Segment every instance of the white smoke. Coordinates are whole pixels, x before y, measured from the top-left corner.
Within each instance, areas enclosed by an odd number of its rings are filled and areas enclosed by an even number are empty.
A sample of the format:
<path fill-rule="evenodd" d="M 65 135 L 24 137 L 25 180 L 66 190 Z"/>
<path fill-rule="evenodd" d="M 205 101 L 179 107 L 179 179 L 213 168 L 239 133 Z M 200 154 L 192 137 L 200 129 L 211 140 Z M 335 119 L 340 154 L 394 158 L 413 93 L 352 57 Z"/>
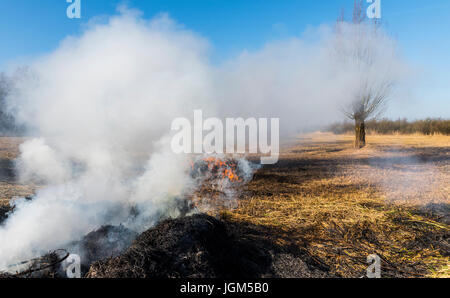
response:
<path fill-rule="evenodd" d="M 329 46 L 333 43 L 333 31 L 323 27 L 313 32 L 319 36 L 312 42 L 306 37 L 273 43 L 254 53 L 245 53 L 219 66 L 213 66 L 208 59 L 208 43 L 201 37 L 177 24 L 165 15 L 149 20 L 142 19 L 136 12 L 122 10 L 118 16 L 113 16 L 105 24 L 91 24 L 81 36 L 65 38 L 57 50 L 33 63 L 29 69 L 30 74 L 16 84 L 16 91 L 9 99 L 9 105 L 19 122 L 25 124 L 38 138 L 26 141 L 20 148 L 21 154 L 17 161 L 17 168 L 22 180 L 45 183 L 32 201 L 21 200 L 15 201 L 15 211 L 0 230 L 0 268 L 10 263 L 28 258 L 59 247 L 103 225 L 123 223 L 136 230 L 142 230 L 154 224 L 154 215 L 165 211 L 175 198 L 182 196 L 189 189 L 188 160 L 186 156 L 172 154 L 169 147 L 171 121 L 177 117 L 191 117 L 194 109 L 201 109 L 207 114 L 230 117 L 280 117 L 283 129 L 287 131 L 314 124 L 322 124 L 339 117 L 338 106 L 350 100 L 346 94 L 354 83 L 357 72 L 347 69 L 343 72 Z M 140 216 L 130 221 L 130 208 L 138 208 Z M 376 46 L 391 52 L 392 44 L 384 42 Z"/>
<path fill-rule="evenodd" d="M 316 29 L 309 29 L 302 37 L 269 43 L 262 49 L 253 53 L 245 52 L 235 59 L 228 61 L 219 69 L 217 89 L 219 98 L 227 114 L 258 116 L 271 115 L 280 117 L 280 125 L 283 133 L 291 133 L 306 128 L 314 128 L 342 119 L 341 109 L 352 102 L 367 80 L 374 89 L 386 81 L 399 85 L 405 79 L 409 69 L 400 57 L 395 41 L 381 28 L 374 30 L 370 24 L 355 24 L 343 23 L 336 27 L 322 26 Z"/>
<path fill-rule="evenodd" d="M 207 57 L 207 43 L 191 32 L 181 29 L 165 15 L 150 21 L 143 20 L 134 14 L 125 11 L 119 16 L 112 17 L 107 24 L 93 25 L 80 36 L 66 39 L 57 50 L 30 66 L 30 71 L 33 75 L 18 83 L 18 91 L 9 100 L 18 120 L 26 125 L 40 137 L 23 143 L 17 165 L 22 180 L 44 182 L 47 186 L 38 191 L 34 200 L 17 202 L 14 214 L 0 230 L 0 266 L 61 246 L 104 224 L 113 224 L 126 221 L 130 208 L 135 205 L 142 206 L 143 215 L 150 216 L 164 208 L 165 201 L 181 194 L 187 178 L 185 174 L 188 164 L 181 161 L 182 157 L 172 154 L 166 142 L 172 120 L 196 108 L 209 106 L 206 102 L 211 98 Z M 151 220 L 139 228 L 151 225 Z"/>

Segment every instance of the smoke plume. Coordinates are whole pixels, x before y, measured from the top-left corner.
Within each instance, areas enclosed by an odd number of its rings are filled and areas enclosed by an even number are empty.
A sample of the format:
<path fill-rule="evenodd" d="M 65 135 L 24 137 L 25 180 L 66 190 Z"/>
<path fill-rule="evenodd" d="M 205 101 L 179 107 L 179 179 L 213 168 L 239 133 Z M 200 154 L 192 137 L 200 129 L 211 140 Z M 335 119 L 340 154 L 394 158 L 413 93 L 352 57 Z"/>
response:
<path fill-rule="evenodd" d="M 337 108 L 352 99 L 349 95 L 356 87 L 361 70 L 336 59 L 333 29 L 326 26 L 311 30 L 303 36 L 268 44 L 255 53 L 245 52 L 235 58 L 215 66 L 208 60 L 210 48 L 207 40 L 178 24 L 164 14 L 148 21 L 134 11 L 122 10 L 118 15 L 110 17 L 106 23 L 91 23 L 81 35 L 66 38 L 55 51 L 37 60 L 29 68 L 29 74 L 17 82 L 15 90 L 8 99 L 9 108 L 19 123 L 25 125 L 35 138 L 29 139 L 19 147 L 21 153 L 16 163 L 20 178 L 24 183 L 32 181 L 45 185 L 37 191 L 33 200 L 14 200 L 15 211 L 0 229 L 0 267 L 58 248 L 103 225 L 122 223 L 136 231 L 142 231 L 154 224 L 157 215 L 165 212 L 172 216 L 178 216 L 173 200 L 190 191 L 193 182 L 188 174 L 189 157 L 173 154 L 170 148 L 170 124 L 175 117 L 191 118 L 194 109 L 202 109 L 206 115 L 221 117 L 279 117 L 283 132 L 291 132 L 309 126 L 327 123 L 341 117 Z M 384 39 L 373 45 L 379 53 L 393 53 L 393 43 L 386 35 Z M 399 65 L 392 55 L 377 55 L 374 65 Z M 131 210 L 137 210 L 138 215 L 131 217 Z"/>

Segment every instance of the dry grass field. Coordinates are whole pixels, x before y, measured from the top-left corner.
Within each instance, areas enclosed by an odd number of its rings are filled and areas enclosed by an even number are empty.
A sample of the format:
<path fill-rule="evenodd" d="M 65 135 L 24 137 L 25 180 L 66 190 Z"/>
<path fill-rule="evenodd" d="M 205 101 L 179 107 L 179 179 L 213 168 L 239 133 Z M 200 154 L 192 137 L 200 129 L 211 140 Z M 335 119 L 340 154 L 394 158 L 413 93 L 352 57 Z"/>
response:
<path fill-rule="evenodd" d="M 382 258 L 382 277 L 449 277 L 450 251 L 449 239 L 450 233 L 450 136 L 396 135 L 386 136 L 368 135 L 368 146 L 360 151 L 352 148 L 353 135 L 338 136 L 329 134 L 313 134 L 300 137 L 286 145 L 278 164 L 265 167 L 258 171 L 241 196 L 238 209 L 224 212 L 223 216 L 236 221 L 245 222 L 270 228 L 277 242 L 301 247 L 305 252 L 329 269 L 332 274 L 344 277 L 360 277 L 365 275 L 367 255 L 376 253 Z"/>
<path fill-rule="evenodd" d="M 285 247 L 299 249 L 332 275 L 344 277 L 361 277 L 365 275 L 367 266 L 366 259 L 369 254 L 377 254 L 382 258 L 382 277 L 450 277 L 450 136 L 397 135 L 383 136 L 369 135 L 367 148 L 359 150 L 352 149 L 353 135 L 316 134 L 304 135 L 285 143 L 278 164 L 263 167 L 255 173 L 254 179 L 239 192 L 238 208 L 221 212 L 222 217 L 237 223 L 260 227 L 265 231 L 268 238 Z M 36 186 L 21 184 L 15 181 L 12 169 L 21 139 L 4 138 L 0 140 L 0 208 L 7 208 L 9 199 L 15 196 L 31 195 Z"/>

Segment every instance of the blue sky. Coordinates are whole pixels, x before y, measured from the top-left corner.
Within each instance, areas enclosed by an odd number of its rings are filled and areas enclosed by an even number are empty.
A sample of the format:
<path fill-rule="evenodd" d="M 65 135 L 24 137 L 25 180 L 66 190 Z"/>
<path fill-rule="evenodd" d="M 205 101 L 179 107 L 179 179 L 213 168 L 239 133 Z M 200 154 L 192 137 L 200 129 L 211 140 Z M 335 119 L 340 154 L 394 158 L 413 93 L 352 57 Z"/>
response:
<path fill-rule="evenodd" d="M 88 20 L 94 17 L 114 14 L 118 4 L 126 4 L 130 7 L 140 9 L 146 18 L 150 18 L 156 14 L 166 12 L 178 22 L 208 39 L 213 47 L 214 59 L 219 61 L 233 56 L 245 49 L 254 50 L 259 48 L 270 41 L 299 35 L 309 27 L 333 23 L 343 7 L 347 15 L 351 14 L 354 0 L 124 0 L 82 0 L 82 18 L 78 20 L 66 18 L 66 9 L 69 4 L 64 0 L 0 0 L 0 70 L 12 64 L 19 64 L 56 48 L 61 40 L 66 36 L 80 33 Z M 388 31 L 398 39 L 402 52 L 408 60 L 421 71 L 411 98 L 400 98 L 392 103 L 387 116 L 394 118 L 400 117 L 419 118 L 430 116 L 450 118 L 450 0 L 381 0 L 383 21 Z"/>

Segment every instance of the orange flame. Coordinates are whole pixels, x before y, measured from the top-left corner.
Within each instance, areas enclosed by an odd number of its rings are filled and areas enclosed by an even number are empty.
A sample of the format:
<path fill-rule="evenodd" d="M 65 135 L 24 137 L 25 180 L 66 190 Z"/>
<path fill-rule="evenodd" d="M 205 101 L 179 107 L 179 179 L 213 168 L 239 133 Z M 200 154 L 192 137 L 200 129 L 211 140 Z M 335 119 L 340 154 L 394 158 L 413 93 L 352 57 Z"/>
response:
<path fill-rule="evenodd" d="M 236 164 L 231 161 L 225 161 L 221 159 L 213 157 L 207 157 L 209 158 L 204 158 L 203 161 L 207 166 L 210 172 L 212 172 L 220 179 L 227 179 L 231 182 L 240 182 L 242 181 L 236 172 Z M 191 163 L 191 164 L 194 169 L 194 163 Z"/>

